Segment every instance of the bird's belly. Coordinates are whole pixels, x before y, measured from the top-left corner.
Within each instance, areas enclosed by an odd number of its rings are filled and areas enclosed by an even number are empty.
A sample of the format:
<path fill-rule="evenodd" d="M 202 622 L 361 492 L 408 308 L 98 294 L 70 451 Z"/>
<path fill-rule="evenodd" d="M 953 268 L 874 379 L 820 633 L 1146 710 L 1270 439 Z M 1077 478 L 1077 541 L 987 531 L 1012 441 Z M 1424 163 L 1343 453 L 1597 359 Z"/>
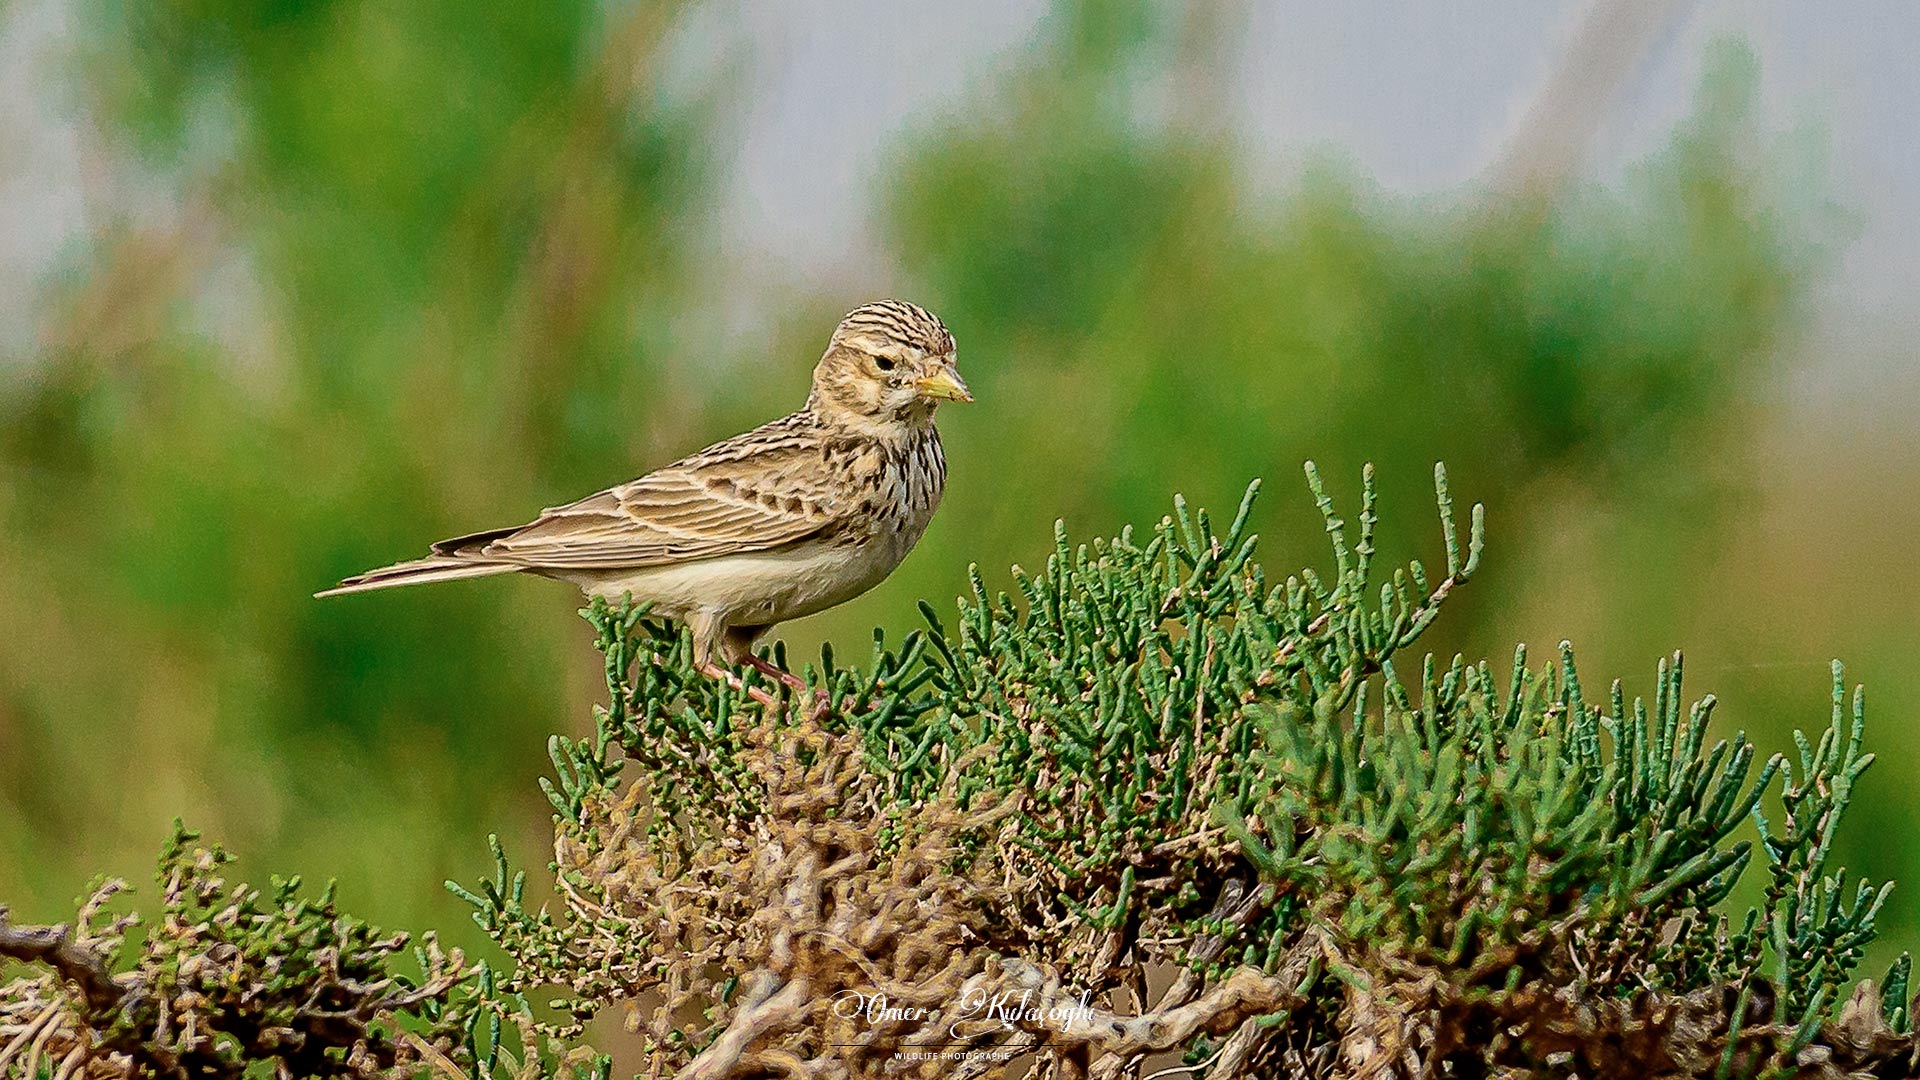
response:
<path fill-rule="evenodd" d="M 861 545 L 812 542 L 784 550 L 725 556 L 674 565 L 604 573 L 581 583 L 589 593 L 617 602 L 628 594 L 660 614 L 683 619 L 697 610 L 717 613 L 727 625 L 769 625 L 824 610 L 863 593 L 884 579 L 903 559 L 906 547 L 883 538 Z"/>

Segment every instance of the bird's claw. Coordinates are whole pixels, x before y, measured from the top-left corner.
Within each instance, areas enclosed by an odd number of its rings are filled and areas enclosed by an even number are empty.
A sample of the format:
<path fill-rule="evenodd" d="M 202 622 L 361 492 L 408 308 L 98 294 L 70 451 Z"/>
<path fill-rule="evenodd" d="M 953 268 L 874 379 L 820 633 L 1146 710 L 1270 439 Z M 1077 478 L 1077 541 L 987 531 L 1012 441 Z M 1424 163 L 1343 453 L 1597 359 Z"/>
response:
<path fill-rule="evenodd" d="M 735 691 L 743 693 L 764 706 L 778 708 L 778 701 L 774 696 L 760 687 L 750 687 L 735 673 L 712 662 L 706 662 L 697 666 L 697 670 L 704 676 L 722 681 Z"/>
<path fill-rule="evenodd" d="M 833 704 L 831 693 L 824 689 L 813 688 L 803 679 L 784 670 L 757 656 L 752 656 L 746 659 L 747 665 L 756 671 L 777 681 L 792 692 L 796 701 L 804 694 L 814 699 L 810 719 L 817 723 L 831 713 Z M 770 691 L 757 686 L 749 686 L 733 671 L 711 662 L 698 665 L 697 670 L 705 676 L 723 681 L 734 690 L 769 708 L 779 709 L 781 703 Z"/>
<path fill-rule="evenodd" d="M 748 665 L 765 676 L 776 680 L 796 694 L 806 693 L 811 689 L 806 681 L 758 656 L 749 656 L 746 661 Z"/>
<path fill-rule="evenodd" d="M 830 693 L 824 690 L 817 693 L 814 707 L 810 715 L 811 722 L 817 724 L 824 720 L 833 711 L 833 701 Z"/>

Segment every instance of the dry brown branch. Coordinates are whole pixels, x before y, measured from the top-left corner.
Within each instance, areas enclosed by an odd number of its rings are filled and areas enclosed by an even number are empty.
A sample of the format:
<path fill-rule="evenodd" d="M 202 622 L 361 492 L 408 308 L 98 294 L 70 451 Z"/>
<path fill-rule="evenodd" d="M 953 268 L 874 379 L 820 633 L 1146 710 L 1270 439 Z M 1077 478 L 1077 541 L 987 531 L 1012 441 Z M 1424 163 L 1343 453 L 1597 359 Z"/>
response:
<path fill-rule="evenodd" d="M 0 907 L 0 955 L 25 963 L 45 964 L 67 980 L 80 988 L 88 1005 L 96 1009 L 110 1009 L 118 1004 L 123 992 L 98 954 L 76 942 L 70 928 L 64 925 L 45 927 L 16 927 L 11 924 L 6 907 Z"/>
<path fill-rule="evenodd" d="M 334 911 L 330 902 L 297 899 L 290 883 L 268 898 L 245 886 L 229 887 L 216 873 L 225 859 L 216 849 L 195 848 L 183 832 L 163 860 L 160 913 L 137 943 L 127 935 L 136 918 L 125 914 L 95 926 L 105 906 L 125 886 L 110 881 L 86 901 L 71 926 L 17 928 L 0 919 L 0 954 L 28 965 L 26 973 L 0 987 L 0 1077 L 37 1078 L 44 1063 L 62 1080 L 138 1077 L 177 1080 L 235 1080 L 265 1062 L 277 1076 L 398 1080 L 432 1059 L 416 1047 L 432 1048 L 443 1060 L 456 1041 L 449 1023 L 427 1024 L 423 1032 L 395 1041 L 401 1013 L 418 1020 L 423 1005 L 445 1002 L 470 973 L 458 951 L 444 953 L 430 936 L 423 944 L 428 963 L 417 984 L 392 974 L 390 960 L 409 951 L 405 935 L 383 935 Z M 113 974 L 124 954 L 133 957 L 127 971 Z"/>

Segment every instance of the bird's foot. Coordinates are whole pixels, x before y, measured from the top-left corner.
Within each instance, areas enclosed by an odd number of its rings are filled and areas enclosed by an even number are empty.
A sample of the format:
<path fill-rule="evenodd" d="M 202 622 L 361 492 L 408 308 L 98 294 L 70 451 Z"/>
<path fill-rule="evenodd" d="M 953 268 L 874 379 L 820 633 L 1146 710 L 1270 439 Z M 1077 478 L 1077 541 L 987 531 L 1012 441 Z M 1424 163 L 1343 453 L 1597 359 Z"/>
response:
<path fill-rule="evenodd" d="M 776 680 L 793 692 L 796 701 L 805 695 L 813 701 L 810 719 L 813 723 L 819 723 L 832 713 L 833 704 L 831 692 L 824 688 L 813 688 L 803 679 L 782 669 L 758 656 L 750 656 L 746 662 L 757 671 Z"/>
<path fill-rule="evenodd" d="M 736 691 L 745 693 L 754 700 L 767 707 L 778 708 L 778 701 L 771 693 L 759 687 L 748 687 L 740 677 L 733 672 L 709 661 L 698 665 L 697 669 L 702 675 L 722 681 Z"/>
<path fill-rule="evenodd" d="M 756 655 L 749 655 L 746 659 L 746 663 L 755 670 L 781 683 L 796 694 L 806 693 L 811 689 L 805 680 L 787 671 Z"/>
<path fill-rule="evenodd" d="M 830 691 L 813 688 L 803 679 L 758 656 L 748 656 L 744 662 L 754 670 L 778 682 L 792 692 L 797 702 L 803 695 L 812 699 L 811 721 L 818 723 L 831 713 L 833 704 Z M 697 670 L 705 676 L 721 680 L 738 692 L 744 693 L 764 706 L 777 709 L 780 703 L 772 692 L 757 686 L 747 686 L 737 673 L 709 661 L 698 666 Z"/>
<path fill-rule="evenodd" d="M 829 716 L 833 710 L 833 701 L 830 693 L 823 690 L 816 695 L 814 707 L 810 715 L 810 721 L 815 724 L 819 724 Z"/>

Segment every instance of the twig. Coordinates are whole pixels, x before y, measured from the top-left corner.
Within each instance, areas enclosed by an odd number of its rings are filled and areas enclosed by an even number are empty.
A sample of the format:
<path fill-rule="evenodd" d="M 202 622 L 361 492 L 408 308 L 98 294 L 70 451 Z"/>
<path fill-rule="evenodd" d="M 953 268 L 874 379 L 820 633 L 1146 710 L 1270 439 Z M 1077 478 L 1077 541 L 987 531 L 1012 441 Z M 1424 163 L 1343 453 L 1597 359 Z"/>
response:
<path fill-rule="evenodd" d="M 0 954 L 22 962 L 43 964 L 51 968 L 64 978 L 80 987 L 90 1008 L 105 1011 L 118 1007 L 125 993 L 97 954 L 75 941 L 67 925 L 43 927 L 16 927 L 10 924 L 6 908 L 0 906 Z"/>

